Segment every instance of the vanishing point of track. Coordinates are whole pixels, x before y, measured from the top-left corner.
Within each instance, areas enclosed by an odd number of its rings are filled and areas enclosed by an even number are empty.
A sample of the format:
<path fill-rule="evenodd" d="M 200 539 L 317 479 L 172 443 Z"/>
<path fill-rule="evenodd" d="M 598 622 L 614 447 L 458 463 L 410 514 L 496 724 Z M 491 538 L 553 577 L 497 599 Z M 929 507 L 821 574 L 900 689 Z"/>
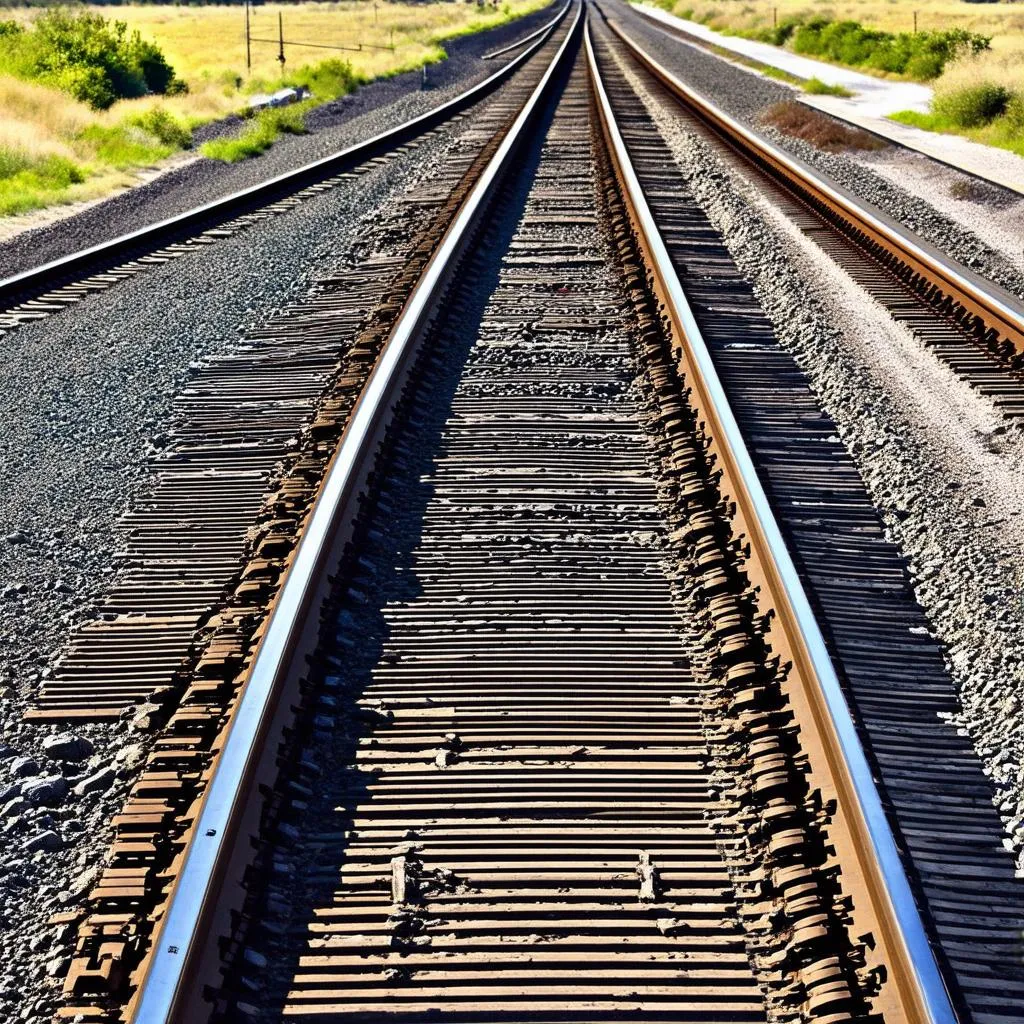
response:
<path fill-rule="evenodd" d="M 448 183 L 409 262 L 388 269 L 392 289 L 383 308 L 363 296 L 359 357 L 345 364 L 277 495 L 276 514 L 180 681 L 149 762 L 121 817 L 111 866 L 78 927 L 66 1014 L 144 1022 L 291 1017 L 371 1021 L 828 1020 L 952 1021 L 957 1018 L 818 624 L 760 482 L 662 234 L 673 218 L 671 185 L 652 191 L 644 182 L 644 142 L 634 125 L 625 139 L 608 70 L 609 32 L 575 4 L 524 66 L 520 88 L 492 110 L 475 150 Z M 1004 345 L 1014 325 L 971 295 L 972 331 Z M 91 684 L 76 677 L 74 714 L 88 715 Z M 64 714 L 59 689 L 46 717 Z"/>

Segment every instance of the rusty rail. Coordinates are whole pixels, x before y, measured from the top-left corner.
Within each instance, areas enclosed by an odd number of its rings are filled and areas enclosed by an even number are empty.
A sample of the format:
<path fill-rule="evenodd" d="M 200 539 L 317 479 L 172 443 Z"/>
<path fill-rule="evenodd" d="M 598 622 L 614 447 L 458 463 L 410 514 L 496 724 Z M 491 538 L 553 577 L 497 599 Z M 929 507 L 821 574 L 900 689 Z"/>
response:
<path fill-rule="evenodd" d="M 735 530 L 751 543 L 750 572 L 760 586 L 765 611 L 773 608 L 772 648 L 795 665 L 789 679 L 790 699 L 805 710 L 817 733 L 812 741 L 836 786 L 840 813 L 853 842 L 844 853 L 858 863 L 876 921 L 880 922 L 886 956 L 895 969 L 897 1019 L 924 1024 L 951 1024 L 957 1017 L 923 925 L 869 765 L 817 621 L 728 402 L 713 361 L 646 200 L 601 78 L 588 25 L 585 44 L 601 123 L 631 219 L 671 325 L 673 338 L 681 346 L 683 374 L 693 387 L 692 399 L 699 417 L 707 422 L 713 450 L 724 470 L 721 487 L 736 505 Z"/>
<path fill-rule="evenodd" d="M 605 18 L 609 26 L 633 57 L 734 151 L 771 174 L 865 247 L 874 249 L 900 268 L 900 276 L 928 294 L 933 305 L 947 305 L 952 318 L 971 325 L 976 333 L 1011 345 L 1016 354 L 1024 357 L 1024 312 L 1013 296 L 976 277 L 899 228 L 798 159 L 753 132 L 683 82 L 648 53 L 613 19 Z"/>

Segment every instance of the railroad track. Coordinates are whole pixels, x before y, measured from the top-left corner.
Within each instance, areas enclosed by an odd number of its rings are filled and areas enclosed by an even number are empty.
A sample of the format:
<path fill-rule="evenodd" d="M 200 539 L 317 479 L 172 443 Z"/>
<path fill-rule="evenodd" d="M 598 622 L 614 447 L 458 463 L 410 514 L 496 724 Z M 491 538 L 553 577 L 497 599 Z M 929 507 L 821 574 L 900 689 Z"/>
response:
<path fill-rule="evenodd" d="M 191 210 L 37 267 L 0 280 L 0 334 L 65 310 L 90 295 L 115 287 L 119 282 L 251 228 L 267 218 L 283 214 L 323 192 L 423 142 L 432 132 L 474 107 L 517 73 L 544 45 L 570 9 L 566 3 L 549 23 L 515 44 L 488 55 L 488 60 L 521 48 L 521 52 L 481 82 L 431 110 L 367 140 L 246 189 L 228 195 Z"/>
<path fill-rule="evenodd" d="M 657 93 L 670 98 L 685 126 L 709 144 L 718 156 L 754 183 L 788 218 L 832 258 L 894 317 L 1008 417 L 1024 416 L 1024 310 L 1018 298 L 962 266 L 817 170 L 732 118 L 708 98 L 700 95 L 645 49 L 643 42 L 619 16 L 615 6 L 597 3 L 613 34 Z M 633 15 L 654 31 L 677 39 L 664 25 Z"/>
<path fill-rule="evenodd" d="M 222 617 L 121 818 L 116 860 L 80 928 L 65 1014 L 146 1022 L 290 1016 L 363 1020 L 828 1020 L 954 1021 L 954 1013 L 826 647 L 634 168 L 580 12 L 532 95 L 465 174 L 444 233 L 412 265 L 417 275 L 353 400 L 329 406 L 331 425 L 298 460 L 316 503 L 303 499 L 243 575 L 248 602 Z"/>
<path fill-rule="evenodd" d="M 352 264 L 317 281 L 311 294 L 247 336 L 235 349 L 200 369 L 179 399 L 169 433 L 172 440 L 151 463 L 155 483 L 121 522 L 123 570 L 98 607 L 99 615 L 79 626 L 37 695 L 30 719 L 116 720 L 131 703 L 172 703 L 180 689 L 181 667 L 202 636 L 218 628 L 217 612 L 228 594 L 243 586 L 256 593 L 270 584 L 267 569 L 242 581 L 238 574 L 247 552 L 268 554 L 280 545 L 281 525 L 299 516 L 303 498 L 311 501 L 321 474 L 310 467 L 325 459 L 332 428 L 344 422 L 393 320 L 476 176 L 533 89 L 565 30 L 563 26 L 500 92 L 482 102 L 437 173 L 400 199 L 394 224 L 370 238 Z M 305 429 L 314 432 L 320 455 L 296 444 Z M 294 474 L 305 473 L 306 486 L 296 490 Z"/>
<path fill-rule="evenodd" d="M 1017 991 L 1020 957 L 1019 929 L 1024 925 L 1024 890 L 1001 843 L 1002 826 L 991 803 L 992 792 L 969 740 L 950 725 L 960 709 L 955 688 L 944 666 L 943 653 L 913 595 L 902 556 L 892 544 L 850 455 L 836 441 L 837 431 L 793 357 L 778 340 L 752 289 L 675 165 L 671 151 L 636 89 L 650 84 L 601 18 L 590 20 L 602 74 L 635 169 L 726 392 L 829 641 L 843 687 L 853 705 L 894 825 L 909 856 L 909 867 L 956 986 L 963 1019 L 1011 1018 L 1024 1014 L 1024 1002 Z M 946 822 L 938 839 L 936 822 Z"/>

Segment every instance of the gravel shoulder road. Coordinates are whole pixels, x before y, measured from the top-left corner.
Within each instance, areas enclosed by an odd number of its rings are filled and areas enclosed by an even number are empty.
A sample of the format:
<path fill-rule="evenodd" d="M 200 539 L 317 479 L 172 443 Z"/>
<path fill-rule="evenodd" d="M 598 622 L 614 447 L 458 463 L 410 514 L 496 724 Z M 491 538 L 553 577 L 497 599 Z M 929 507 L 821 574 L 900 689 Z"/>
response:
<path fill-rule="evenodd" d="M 607 16 L 616 18 L 650 51 L 655 58 L 693 88 L 782 147 L 831 176 L 835 181 L 873 204 L 964 265 L 1024 299 L 1024 272 L 1021 267 L 1020 244 L 1007 246 L 993 231 L 977 230 L 974 215 L 979 205 L 990 211 L 983 219 L 988 223 L 1000 203 L 1010 201 L 1011 194 L 997 188 L 983 189 L 974 178 L 946 169 L 952 189 L 979 197 L 966 208 L 953 207 L 943 201 L 931 202 L 932 193 L 926 181 L 911 173 L 876 173 L 881 157 L 826 153 L 805 142 L 785 135 L 761 121 L 762 114 L 773 104 L 798 98 L 801 94 L 791 86 L 746 71 L 695 46 L 689 46 L 660 30 L 622 0 L 600 0 L 600 6 Z M 883 151 L 889 163 L 911 165 L 921 158 L 892 146 Z M 954 178 L 963 182 L 953 187 Z"/>
<path fill-rule="evenodd" d="M 420 70 L 371 83 L 352 94 L 317 108 L 307 117 L 308 135 L 284 135 L 263 155 L 233 165 L 204 158 L 196 159 L 147 183 L 115 195 L 72 216 L 12 237 L 0 244 L 0 277 L 11 275 L 185 211 L 263 181 L 370 138 L 440 104 L 487 77 L 518 55 L 513 53 L 485 62 L 480 56 L 538 30 L 562 7 L 562 0 L 554 0 L 549 6 L 508 24 L 478 34 L 457 38 L 446 44 L 449 59 L 428 69 L 425 89 Z M 238 117 L 201 130 L 199 141 L 241 121 Z"/>

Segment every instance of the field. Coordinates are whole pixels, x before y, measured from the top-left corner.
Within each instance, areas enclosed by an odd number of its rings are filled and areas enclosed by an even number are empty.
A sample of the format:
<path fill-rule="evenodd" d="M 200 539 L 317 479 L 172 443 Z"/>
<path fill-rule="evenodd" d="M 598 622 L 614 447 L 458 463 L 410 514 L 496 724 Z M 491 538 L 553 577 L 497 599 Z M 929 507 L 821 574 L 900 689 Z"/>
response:
<path fill-rule="evenodd" d="M 805 0 L 771 0 L 752 4 L 746 0 L 697 0 L 650 0 L 681 17 L 695 18 L 721 31 L 747 33 L 766 29 L 789 18 L 807 19 L 814 16 L 858 22 L 871 29 L 907 34 L 916 30 L 926 32 L 960 29 L 991 38 L 991 48 L 975 56 L 963 57 L 947 65 L 933 83 L 937 95 L 932 114 L 897 114 L 898 119 L 933 130 L 953 132 L 1024 155 L 1024 3 L 968 3 L 961 0 L 844 0 L 840 2 L 809 2 Z"/>
<path fill-rule="evenodd" d="M 251 8 L 251 35 L 274 41 L 252 43 L 252 73 L 246 70 L 244 10 L 241 6 L 191 6 L 133 5 L 89 8 L 109 19 L 123 22 L 159 47 L 189 90 L 185 94 L 119 100 L 107 110 L 96 110 L 54 86 L 2 73 L 4 37 L 0 39 L 0 216 L 103 195 L 136 179 L 139 172 L 186 149 L 191 128 L 244 108 L 249 94 L 279 88 L 283 82 L 316 80 L 315 95 L 321 101 L 339 96 L 365 81 L 443 59 L 443 40 L 500 24 L 544 6 L 545 0 L 503 0 L 500 8 L 464 2 L 396 3 L 349 0 L 337 3 L 270 4 Z M 0 17 L 30 26 L 40 11 L 20 8 L 0 12 Z M 286 61 L 283 78 L 277 56 L 278 13 L 283 15 Z M 276 122 L 259 125 L 260 137 L 270 144 L 281 127 Z M 353 47 L 338 51 L 287 44 L 290 40 Z"/>

